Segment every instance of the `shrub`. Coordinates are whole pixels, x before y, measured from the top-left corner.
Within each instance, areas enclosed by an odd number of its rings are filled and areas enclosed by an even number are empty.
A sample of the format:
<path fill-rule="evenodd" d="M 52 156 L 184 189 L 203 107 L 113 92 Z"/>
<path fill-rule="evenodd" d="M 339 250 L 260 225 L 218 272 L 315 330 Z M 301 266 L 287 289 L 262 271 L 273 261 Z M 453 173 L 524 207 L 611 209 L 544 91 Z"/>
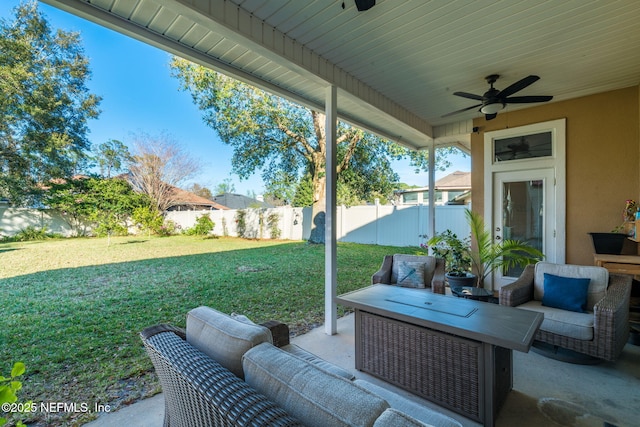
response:
<path fill-rule="evenodd" d="M 224 237 L 228 237 L 229 235 L 229 233 L 227 225 L 226 218 L 223 217 L 221 221 L 222 222 L 223 234 Z"/>
<path fill-rule="evenodd" d="M 175 222 L 171 220 L 165 220 L 163 224 L 156 231 L 157 234 L 162 237 L 167 237 L 172 235 L 176 233 L 176 227 L 177 229 Z"/>
<path fill-rule="evenodd" d="M 280 217 L 277 213 L 273 212 L 273 213 L 269 214 L 267 218 L 267 223 L 270 233 L 271 239 L 279 239 L 281 235 L 281 231 L 279 228 L 279 221 Z"/>
<path fill-rule="evenodd" d="M 97 236 L 101 237 L 120 236 L 125 236 L 129 233 L 127 227 L 120 223 L 115 220 L 109 219 L 105 219 L 94 228 L 94 232 Z"/>
<path fill-rule="evenodd" d="M 184 231 L 184 234 L 189 235 L 205 236 L 209 234 L 213 229 L 215 224 L 210 217 L 208 213 L 203 215 L 196 218 L 196 224 L 192 227 Z"/>
<path fill-rule="evenodd" d="M 142 231 L 146 231 L 150 234 L 152 233 L 160 234 L 160 230 L 164 223 L 164 218 L 160 212 L 148 206 L 142 206 L 144 207 L 139 207 L 134 210 L 132 218 L 137 227 Z"/>
<path fill-rule="evenodd" d="M 39 228 L 39 229 L 34 226 L 29 226 L 19 231 L 16 235 L 13 236 L 15 241 L 25 241 L 46 240 L 49 236 L 46 230 L 46 227 Z"/>
<path fill-rule="evenodd" d="M 246 238 L 246 234 L 247 230 L 246 225 L 246 218 L 247 212 L 244 210 L 238 210 L 236 213 L 235 217 L 236 225 L 236 230 L 239 237 Z"/>

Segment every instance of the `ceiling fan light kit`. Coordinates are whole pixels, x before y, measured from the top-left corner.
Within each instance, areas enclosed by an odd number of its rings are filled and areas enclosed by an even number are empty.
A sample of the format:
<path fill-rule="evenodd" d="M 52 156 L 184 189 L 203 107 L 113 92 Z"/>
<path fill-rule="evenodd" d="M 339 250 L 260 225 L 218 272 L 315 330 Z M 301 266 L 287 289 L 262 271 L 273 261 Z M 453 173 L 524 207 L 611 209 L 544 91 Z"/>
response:
<path fill-rule="evenodd" d="M 488 84 L 490 84 L 490 89 L 481 96 L 465 92 L 454 92 L 454 95 L 473 100 L 480 101 L 482 103 L 446 114 L 441 117 L 447 117 L 459 113 L 480 107 L 479 111 L 484 114 L 486 120 L 491 120 L 496 117 L 497 113 L 505 108 L 507 104 L 511 103 L 524 104 L 529 103 L 546 102 L 551 100 L 553 96 L 526 96 L 510 97 L 510 96 L 537 81 L 539 77 L 534 75 L 530 75 L 514 83 L 501 91 L 497 89 L 493 86 L 500 76 L 497 74 L 492 74 L 485 78 Z"/>
<path fill-rule="evenodd" d="M 505 108 L 505 104 L 504 104 L 500 102 L 496 102 L 492 103 L 489 103 L 481 107 L 480 110 L 483 114 L 495 114 Z"/>

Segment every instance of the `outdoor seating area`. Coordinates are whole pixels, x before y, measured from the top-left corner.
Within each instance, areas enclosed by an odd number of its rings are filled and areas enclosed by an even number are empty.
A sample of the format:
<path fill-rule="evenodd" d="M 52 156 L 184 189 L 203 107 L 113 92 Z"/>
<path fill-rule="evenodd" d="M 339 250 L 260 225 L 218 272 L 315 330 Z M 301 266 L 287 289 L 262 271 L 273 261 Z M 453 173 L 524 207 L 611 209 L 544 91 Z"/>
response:
<path fill-rule="evenodd" d="M 258 326 L 244 316 L 228 315 L 207 307 L 194 308 L 186 316 L 186 331 L 167 325 L 155 325 L 140 333 L 163 387 L 164 425 L 181 426 L 343 425 L 348 426 L 511 426 L 535 426 L 553 423 L 569 426 L 606 425 L 621 426 L 632 425 L 636 416 L 631 396 L 640 383 L 640 347 L 619 340 L 628 338 L 628 303 L 631 286 L 631 276 L 609 275 L 605 268 L 540 263 L 526 267 L 521 279 L 500 292 L 501 305 L 421 292 L 399 285 L 376 284 L 338 297 L 338 303 L 355 308 L 355 314 L 341 318 L 339 335 L 325 335 L 320 327 L 290 342 L 288 326 L 273 320 Z M 616 325 L 618 320 L 627 327 L 626 332 L 586 341 L 592 346 L 566 345 L 568 338 L 563 340 L 564 346 L 602 359 L 599 364 L 574 364 L 528 351 L 534 338 L 542 343 L 547 335 L 560 335 L 540 328 L 550 309 L 537 302 L 526 310 L 514 310 L 506 303 L 522 300 L 550 288 L 533 284 L 549 273 L 589 278 L 589 308 L 595 311 L 595 324 Z M 551 327 L 568 316 L 550 314 Z M 106 427 L 106 417 L 91 424 Z M 618 314 L 614 306 L 626 311 L 626 315 Z M 384 262 L 398 261 L 387 255 Z M 460 321 L 451 320 L 451 316 L 462 316 Z M 408 262 L 422 263 L 426 257 Z"/>
<path fill-rule="evenodd" d="M 597 365 L 583 365 L 571 364 L 548 358 L 533 352 L 526 353 L 514 352 L 513 357 L 514 370 L 512 391 L 508 395 L 497 417 L 495 425 L 499 427 L 510 427 L 516 425 L 523 427 L 537 427 L 543 425 L 576 426 L 603 426 L 605 421 L 618 427 L 633 426 L 637 420 L 637 404 L 634 400 L 640 385 L 640 347 L 627 344 L 616 363 L 607 362 Z M 327 335 L 321 327 L 292 339 L 292 343 L 324 360 L 349 372 L 359 379 L 363 379 L 378 387 L 382 387 L 416 404 L 435 410 L 456 420 L 465 427 L 474 427 L 480 424 L 367 374 L 357 371 L 354 362 L 354 315 L 349 315 L 338 319 L 339 335 Z M 148 427 L 162 426 L 164 417 L 165 393 L 139 402 L 113 413 L 104 414 L 86 427 L 112 427 L 124 425 L 132 425 Z"/>

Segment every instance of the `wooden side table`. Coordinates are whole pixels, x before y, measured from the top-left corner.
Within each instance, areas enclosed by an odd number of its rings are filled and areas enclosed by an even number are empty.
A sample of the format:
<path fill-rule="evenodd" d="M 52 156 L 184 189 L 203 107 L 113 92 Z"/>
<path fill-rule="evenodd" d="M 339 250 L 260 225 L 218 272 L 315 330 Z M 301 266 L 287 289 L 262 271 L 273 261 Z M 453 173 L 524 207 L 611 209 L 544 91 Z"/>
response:
<path fill-rule="evenodd" d="M 596 266 L 604 267 L 611 273 L 636 275 L 640 275 L 640 256 L 632 255 L 621 255 L 599 254 L 594 254 L 594 262 Z"/>

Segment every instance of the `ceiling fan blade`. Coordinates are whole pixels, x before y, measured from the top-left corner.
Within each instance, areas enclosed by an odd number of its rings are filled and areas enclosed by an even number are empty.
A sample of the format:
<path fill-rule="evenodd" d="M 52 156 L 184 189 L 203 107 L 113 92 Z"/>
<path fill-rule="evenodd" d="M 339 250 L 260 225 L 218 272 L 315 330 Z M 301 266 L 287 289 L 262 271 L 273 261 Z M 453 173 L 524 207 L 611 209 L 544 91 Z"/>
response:
<path fill-rule="evenodd" d="M 485 114 L 485 119 L 488 121 L 494 119 L 497 115 L 497 113 L 493 113 L 491 114 Z"/>
<path fill-rule="evenodd" d="M 512 97 L 504 99 L 505 103 L 526 103 L 545 102 L 549 101 L 554 97 L 552 96 L 522 96 L 520 97 Z"/>
<path fill-rule="evenodd" d="M 505 98 L 525 88 L 540 79 L 539 77 L 534 75 L 530 75 L 514 83 L 503 90 L 502 90 L 498 96 L 504 99 Z"/>
<path fill-rule="evenodd" d="M 466 111 L 480 107 L 483 104 L 479 104 L 475 105 L 468 107 L 452 112 L 446 114 L 440 117 L 444 118 Z"/>
<path fill-rule="evenodd" d="M 454 92 L 453 95 L 475 100 L 483 101 L 483 96 L 473 94 L 464 92 Z"/>

